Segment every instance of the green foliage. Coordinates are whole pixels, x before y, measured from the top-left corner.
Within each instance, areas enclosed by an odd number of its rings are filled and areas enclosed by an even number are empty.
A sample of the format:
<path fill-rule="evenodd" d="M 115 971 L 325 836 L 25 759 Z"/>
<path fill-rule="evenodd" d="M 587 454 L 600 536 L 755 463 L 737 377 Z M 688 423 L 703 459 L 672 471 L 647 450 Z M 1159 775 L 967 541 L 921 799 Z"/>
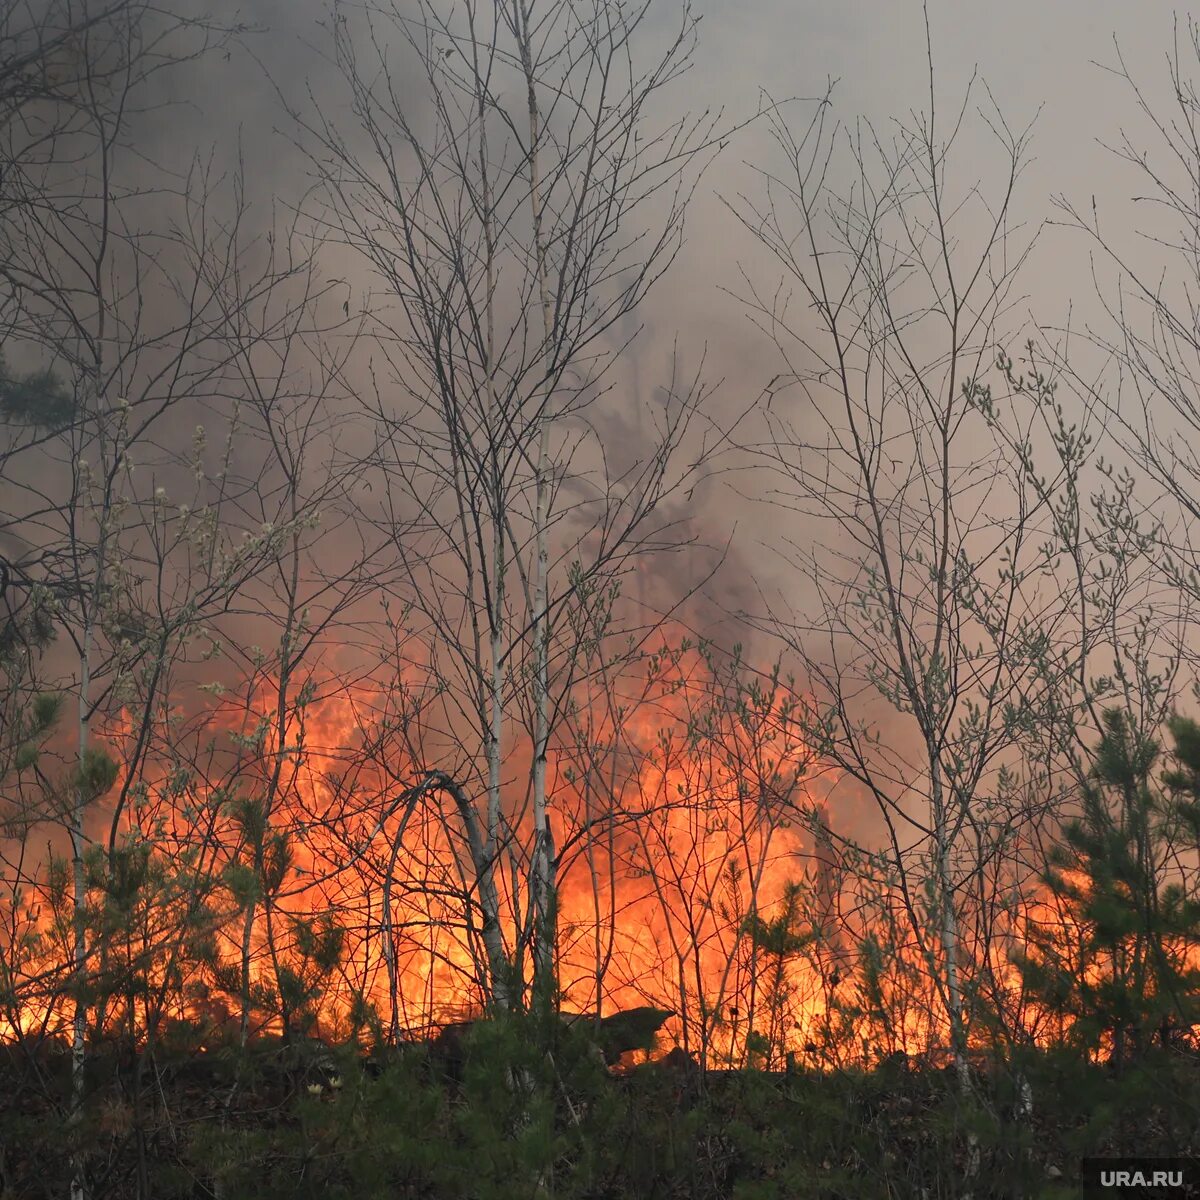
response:
<path fill-rule="evenodd" d="M 83 754 L 73 781 L 74 786 L 86 804 L 106 794 L 114 785 L 119 775 L 119 766 L 106 750 L 99 748 L 88 748 Z"/>
<path fill-rule="evenodd" d="M 11 603 L 7 607 L 0 628 L 0 666 L 9 668 L 20 659 L 20 652 L 27 648 L 33 650 L 43 649 L 53 641 L 55 632 L 54 619 L 49 595 L 44 588 L 33 587 L 28 602 L 17 607 L 15 612 Z"/>
<path fill-rule="evenodd" d="M 17 770 L 24 770 L 34 765 L 39 757 L 40 748 L 32 742 L 26 742 L 17 748 L 14 757 L 14 765 Z"/>
<path fill-rule="evenodd" d="M 743 934 L 758 948 L 773 958 L 786 960 L 798 954 L 811 942 L 813 935 L 811 929 L 799 925 L 799 901 L 802 889 L 799 884 L 793 882 L 786 885 L 778 914 L 769 921 L 756 912 L 747 917 L 743 925 Z"/>
<path fill-rule="evenodd" d="M 584 1030 L 524 1016 L 477 1023 L 467 1035 L 461 1079 L 448 1081 L 428 1047 L 335 1045 L 264 1038 L 203 1055 L 181 1044 L 157 1048 L 143 1070 L 144 1090 L 136 1094 L 137 1066 L 105 1046 L 94 1051 L 95 1086 L 80 1134 L 96 1159 L 110 1164 L 95 1200 L 124 1200 L 135 1195 L 136 1120 L 150 1191 L 154 1197 L 221 1197 L 226 1200 L 426 1200 L 767 1200 L 911 1198 L 960 1195 L 970 1143 L 979 1149 L 976 1195 L 999 1198 L 1050 1195 L 1055 1169 L 1068 1177 L 1081 1156 L 1125 1153 L 1187 1155 L 1200 1151 L 1200 1071 L 1189 1057 L 1158 1050 L 1120 1074 L 1071 1053 L 1025 1051 L 1018 1064 L 988 1063 L 977 1071 L 978 1105 L 964 1106 L 953 1073 L 918 1063 L 887 1064 L 874 1070 L 702 1073 L 680 1057 L 613 1076 L 599 1063 Z M 51 1197 L 65 1192 L 63 1140 L 69 1079 L 67 1047 L 32 1065 L 23 1054 L 0 1060 L 0 1122 L 7 1136 L 6 1181 L 21 1197 Z M 1017 1105 L 1024 1084 L 1036 1099 L 1032 1117 Z M 59 1090 L 43 1100 L 30 1081 Z"/>
<path fill-rule="evenodd" d="M 1069 1042 L 1090 1055 L 1106 1050 L 1117 1064 L 1145 1055 L 1156 1038 L 1165 1043 L 1173 1031 L 1188 1028 L 1200 1014 L 1200 973 L 1194 965 L 1200 944 L 1200 905 L 1178 884 L 1164 878 L 1179 820 L 1197 796 L 1195 766 L 1200 737 L 1192 722 L 1172 722 L 1176 767 L 1163 775 L 1164 793 L 1152 784 L 1161 749 L 1118 710 L 1105 712 L 1105 726 L 1089 782 L 1080 796 L 1081 815 L 1064 826 L 1062 844 L 1052 852 L 1043 877 L 1060 920 L 1032 929 L 1027 949 L 1016 959 L 1031 993 L 1046 1009 L 1063 1019 Z M 1185 799 L 1173 804 L 1170 791 Z"/>
<path fill-rule="evenodd" d="M 751 1029 L 747 1036 L 747 1055 L 751 1063 L 770 1068 L 782 1061 L 786 1053 L 789 1004 L 791 993 L 787 970 L 788 964 L 814 941 L 815 933 L 806 921 L 802 902 L 805 889 L 794 881 L 785 886 L 777 914 L 769 920 L 754 911 L 743 922 L 741 932 L 757 954 L 766 959 L 766 969 L 763 975 L 767 1015 L 767 1029 Z"/>
<path fill-rule="evenodd" d="M 1168 727 L 1174 743 L 1175 768 L 1164 773 L 1162 781 L 1173 797 L 1175 813 L 1186 828 L 1191 839 L 1200 845 L 1200 724 L 1191 719 L 1176 715 L 1169 720 Z"/>
<path fill-rule="evenodd" d="M 36 693 L 30 700 L 17 692 L 10 692 L 5 698 L 11 715 L 7 722 L 0 716 L 0 776 L 11 770 L 20 772 L 37 765 L 44 743 L 52 732 L 62 708 L 63 697 L 56 693 Z"/>
<path fill-rule="evenodd" d="M 49 732 L 58 719 L 63 707 L 64 697 L 57 693 L 38 693 L 32 700 L 29 733 L 33 736 Z"/>
<path fill-rule="evenodd" d="M 313 917 L 291 918 L 292 942 L 290 951 L 276 968 L 280 1014 L 290 1034 L 312 1036 L 317 1029 L 320 1001 L 342 961 L 345 945 L 345 932 L 330 913 L 325 912 Z"/>
<path fill-rule="evenodd" d="M 12 423 L 23 425 L 46 431 L 56 431 L 70 424 L 77 414 L 76 402 L 72 393 L 51 370 L 41 370 L 22 375 L 12 373 L 0 355 L 0 418 Z"/>

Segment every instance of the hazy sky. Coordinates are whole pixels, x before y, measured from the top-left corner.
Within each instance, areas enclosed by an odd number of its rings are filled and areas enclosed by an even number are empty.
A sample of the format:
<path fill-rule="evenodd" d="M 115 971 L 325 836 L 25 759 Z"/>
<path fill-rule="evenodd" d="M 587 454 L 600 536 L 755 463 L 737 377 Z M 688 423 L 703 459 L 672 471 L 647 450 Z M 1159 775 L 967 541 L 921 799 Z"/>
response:
<path fill-rule="evenodd" d="M 1017 217 L 1035 223 L 1050 215 L 1049 197 L 1062 193 L 1085 207 L 1095 194 L 1102 215 L 1127 222 L 1134 171 L 1116 162 L 1098 140 L 1115 141 L 1123 125 L 1141 145 L 1150 143 L 1128 87 L 1101 67 L 1116 63 L 1115 36 L 1132 72 L 1154 97 L 1170 100 L 1165 58 L 1174 40 L 1173 6 L 1154 0 L 1130 4 L 1121 0 L 1013 0 L 1002 4 L 965 0 L 930 0 L 928 8 L 940 113 L 950 117 L 975 69 L 1012 127 L 1023 128 L 1036 117 L 1030 148 L 1031 160 L 1013 208 Z M 808 0 L 703 0 L 701 67 L 691 84 L 700 96 L 704 80 L 719 80 L 727 102 L 750 104 L 759 84 L 776 96 L 819 94 L 827 75 L 838 81 L 834 94 L 836 115 L 845 122 L 862 115 L 882 127 L 893 117 L 928 108 L 929 82 L 922 5 L 916 0 L 845 3 Z M 1040 319 L 1058 321 L 1067 302 L 1085 303 L 1090 286 L 1083 240 L 1048 230 L 1023 287 Z M 997 162 L 996 147 L 978 121 L 966 128 L 956 161 L 961 181 Z M 710 182 L 731 191 L 741 170 L 733 152 L 719 166 Z M 1186 42 L 1186 9 L 1179 17 Z M 986 104 L 987 94 L 980 88 L 975 99 Z"/>
<path fill-rule="evenodd" d="M 1115 139 L 1123 123 L 1135 134 L 1141 127 L 1127 88 L 1095 64 L 1115 62 L 1115 35 L 1133 72 L 1161 97 L 1166 79 L 1163 61 L 1172 44 L 1174 9 L 1162 0 L 1008 0 L 1004 4 L 929 0 L 939 104 L 947 116 L 976 67 L 1011 126 L 1023 127 L 1037 115 L 1029 169 L 1015 207 L 1018 215 L 1035 223 L 1049 214 L 1048 197 L 1062 192 L 1086 205 L 1093 193 L 1114 221 L 1129 217 L 1121 199 L 1130 192 L 1132 173 L 1119 168 L 1096 140 Z M 752 111 L 762 87 L 777 98 L 820 95 L 828 77 L 836 78 L 835 111 L 842 121 L 864 116 L 882 127 L 894 116 L 929 105 L 923 10 L 918 0 L 881 0 L 873 4 L 843 0 L 694 0 L 693 10 L 703 16 L 696 67 L 677 88 L 676 99 L 688 108 L 725 104 L 731 115 Z M 247 56 L 236 52 L 228 62 L 204 60 L 197 140 L 216 140 L 220 155 L 229 151 L 234 130 L 242 130 L 254 191 L 288 190 L 287 175 L 296 169 L 269 82 Z M 693 334 L 711 322 L 704 338 L 728 339 L 737 309 L 694 283 L 724 279 L 747 247 L 711 199 L 712 190 L 733 194 L 750 179 L 741 161 L 758 153 L 753 135 L 731 145 L 707 178 L 707 195 L 702 194 L 672 306 Z M 300 101 L 307 80 L 319 98 L 328 95 L 328 73 L 314 50 L 329 43 L 321 25 L 325 0 L 224 0 L 219 11 L 251 21 L 264 29 L 248 42 L 286 92 Z M 1025 284 L 1041 315 L 1056 320 L 1070 297 L 1079 303 L 1087 289 L 1086 256 L 1074 259 L 1082 248 L 1051 235 Z M 997 155 L 979 124 L 967 130 L 958 160 L 965 177 L 977 158 L 982 171 Z M 661 28 L 676 22 L 679 5 L 673 0 L 655 0 Z M 163 118 L 162 132 L 174 138 L 174 118 Z M 674 306 L 686 294 L 687 314 Z"/>
<path fill-rule="evenodd" d="M 1118 41 L 1131 71 L 1167 109 L 1171 100 L 1165 63 L 1174 35 L 1174 10 L 1161 0 L 1009 0 L 1005 4 L 929 0 L 938 110 L 948 120 L 960 103 L 964 87 L 975 70 L 1012 128 L 1023 128 L 1036 118 L 1027 169 L 1013 204 L 1014 218 L 1033 228 L 1053 214 L 1049 198 L 1062 193 L 1086 210 L 1093 195 L 1109 229 L 1130 228 L 1134 215 L 1128 198 L 1141 186 L 1135 172 L 1098 144 L 1117 140 L 1123 126 L 1138 146 L 1151 142 L 1128 86 L 1096 64 L 1114 65 Z M 854 3 L 843 0 L 695 0 L 693 10 L 703 15 L 695 68 L 677 87 L 674 100 L 682 109 L 724 105 L 733 120 L 754 110 L 762 88 L 776 98 L 820 96 L 829 77 L 837 80 L 833 111 L 845 123 L 864 116 L 884 132 L 890 120 L 929 107 L 924 13 L 918 0 Z M 725 379 L 723 397 L 738 407 L 758 393 L 778 367 L 737 301 L 721 289 L 735 284 L 738 264 L 753 259 L 754 246 L 717 198 L 756 187 L 746 161 L 762 162 L 766 141 L 753 131 L 734 140 L 704 180 L 690 218 L 688 241 L 677 265 L 643 312 L 648 334 L 639 350 L 638 387 L 643 391 L 663 382 L 674 337 L 692 358 L 707 346 L 710 377 Z M 288 144 L 287 123 L 264 72 L 236 50 L 229 60 L 205 59 L 195 134 L 216 143 L 218 161 L 227 156 L 241 130 L 252 195 L 293 197 L 301 177 L 300 159 Z M 248 41 L 285 93 L 303 106 L 307 84 L 335 121 L 339 118 L 329 69 L 318 54 L 330 41 L 321 24 L 325 0 L 225 0 L 224 15 L 236 13 L 264 28 Z M 1097 317 L 1086 237 L 1052 228 L 1045 230 L 1019 287 L 1027 309 L 1043 324 L 1059 325 L 1073 304 L 1075 325 Z M 954 159 L 960 187 L 1004 166 L 982 121 L 968 121 Z M 664 31 L 679 19 L 677 0 L 656 0 L 657 26 Z M 747 544 L 738 546 L 759 572 L 770 568 Z M 164 117 L 160 132 L 173 138 L 178 128 Z M 421 103 L 420 82 L 413 80 L 414 103 Z M 987 105 L 987 91 L 978 88 L 976 102 Z M 796 109 L 798 126 L 810 110 Z"/>
<path fill-rule="evenodd" d="M 1024 124 L 1043 106 L 1036 137 L 1037 168 L 1029 180 L 1030 192 L 1099 188 L 1104 158 L 1094 145 L 1096 137 L 1109 135 L 1131 111 L 1120 86 L 1092 62 L 1114 62 L 1114 34 L 1138 75 L 1153 80 L 1171 43 L 1175 8 L 1161 0 L 1006 0 L 1005 4 L 930 0 L 928 7 L 940 96 L 950 102 L 976 67 L 1012 124 Z M 736 110 L 752 108 L 759 86 L 778 96 L 819 94 L 828 75 L 840 80 L 836 94 L 841 115 L 863 114 L 878 122 L 927 103 L 928 87 L 922 7 L 918 0 L 881 0 L 871 3 L 824 0 L 693 0 L 692 9 L 703 17 L 696 69 L 679 88 L 693 108 L 715 101 Z M 226 0 L 217 10 L 249 20 L 264 29 L 249 42 L 288 92 L 295 94 L 304 78 L 319 80 L 321 67 L 310 47 L 323 46 L 324 0 Z M 215 135 L 231 123 L 262 134 L 275 116 L 269 84 L 239 54 L 224 68 L 210 60 L 203 67 L 210 85 L 204 89 L 205 126 Z M 680 6 L 672 0 L 655 0 L 662 27 L 673 23 Z M 1178 15 L 1186 27 L 1186 9 Z"/>

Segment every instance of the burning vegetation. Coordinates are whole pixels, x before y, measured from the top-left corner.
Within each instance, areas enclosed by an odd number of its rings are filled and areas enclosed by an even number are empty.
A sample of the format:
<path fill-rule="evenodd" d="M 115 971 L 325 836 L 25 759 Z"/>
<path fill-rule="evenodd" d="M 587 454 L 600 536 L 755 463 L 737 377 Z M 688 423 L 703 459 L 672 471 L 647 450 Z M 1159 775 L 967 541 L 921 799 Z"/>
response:
<path fill-rule="evenodd" d="M 1087 347 L 1120 369 L 1109 397 L 1062 345 L 1009 324 L 1011 290 L 1029 251 L 1013 208 L 1028 142 L 991 109 L 980 120 L 999 140 L 994 178 L 946 184 L 954 143 L 932 107 L 885 138 L 848 138 L 819 103 L 767 103 L 737 121 L 674 107 L 696 49 L 697 19 L 685 4 L 672 31 L 646 17 L 670 3 L 421 1 L 365 15 L 333 4 L 321 68 L 337 99 L 277 94 L 304 180 L 278 209 L 257 200 L 251 169 L 147 154 L 159 82 L 241 54 L 248 31 L 139 0 L 38 8 L 0 0 L 0 312 L 0 1197 L 534 1197 L 1065 1196 L 1083 1156 L 1200 1153 L 1200 749 L 1194 460 L 1178 450 L 1194 432 L 1195 258 L 1160 234 L 1178 293 L 1145 284 L 1147 329 L 1114 304 L 1118 332 Z M 723 218 L 769 266 L 739 296 L 775 373 L 731 400 L 684 349 L 639 351 L 642 314 L 682 248 L 686 203 L 729 141 L 768 132 L 774 145 Z M 1182 116 L 1154 127 L 1194 173 L 1196 94 L 1172 78 Z M 1066 206 L 1064 222 L 1126 281 L 1121 249 Z M 1194 236 L 1193 193 L 1152 174 L 1164 207 Z M 659 358 L 664 377 L 646 394 L 641 367 Z"/>

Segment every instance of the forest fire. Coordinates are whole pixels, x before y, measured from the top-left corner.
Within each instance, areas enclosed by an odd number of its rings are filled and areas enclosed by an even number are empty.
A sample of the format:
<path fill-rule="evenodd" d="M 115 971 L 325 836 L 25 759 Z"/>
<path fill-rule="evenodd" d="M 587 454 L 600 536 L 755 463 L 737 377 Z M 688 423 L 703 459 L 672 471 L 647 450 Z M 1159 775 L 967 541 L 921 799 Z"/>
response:
<path fill-rule="evenodd" d="M 1006 1197 L 1069 1193 L 1080 1154 L 1200 1153 L 1200 558 L 1197 441 L 1197 149 L 1200 28 L 1175 28 L 1166 89 L 1142 88 L 1120 59 L 1105 82 L 1130 88 L 1154 152 L 1123 131 L 1116 150 L 1152 227 L 1126 230 L 1114 197 L 1028 219 L 1029 132 L 972 79 L 948 109 L 936 71 L 937 5 L 916 6 L 907 55 L 872 56 L 886 73 L 917 62 L 922 86 L 888 76 L 884 124 L 838 116 L 826 74 L 862 14 L 760 13 L 703 51 L 699 12 L 685 0 L 420 0 L 259 5 L 271 36 L 167 0 L 0 2 L 0 1200 L 571 1200 Z M 1024 312 L 1036 242 L 1070 236 L 1089 250 L 1068 315 Z M 750 80 L 726 68 L 768 30 Z M 1091 25 L 1061 39 L 1063 78 Z M 787 78 L 760 78 L 785 46 Z"/>
<path fill-rule="evenodd" d="M 424 773 L 410 758 L 403 765 L 368 715 L 388 710 L 385 698 L 360 688 L 351 700 L 333 679 L 292 691 L 271 677 L 235 701 L 225 688 L 194 736 L 225 741 L 223 772 L 206 781 L 182 768 L 186 748 L 173 744 L 174 767 L 145 764 L 115 841 L 90 852 L 88 919 L 99 933 L 120 921 L 122 945 L 106 933 L 95 970 L 113 980 L 111 997 L 95 1011 L 92 1037 L 189 1038 L 200 1048 L 285 1030 L 335 1041 L 369 1030 L 396 1041 L 420 1038 L 485 1011 L 490 989 L 474 868 L 459 815 L 437 788 L 413 789 Z M 828 832 L 831 779 L 787 720 L 790 700 L 780 690 L 722 695 L 689 654 L 656 661 L 657 692 L 640 717 L 615 732 L 589 716 L 587 752 L 610 759 L 601 797 L 597 774 L 567 749 L 554 758 L 552 811 L 557 847 L 557 1001 L 565 1011 L 606 1013 L 651 1004 L 673 1014 L 661 1039 L 712 1066 L 800 1064 L 823 1068 L 948 1048 L 947 1019 L 895 891 L 878 891 L 866 916 L 844 916 L 853 903 Z M 8 907 L 6 1037 L 67 1036 L 71 1014 L 62 953 L 68 927 L 61 861 Z M 509 954 L 521 955 L 525 834 L 517 818 L 506 816 L 510 834 L 500 886 Z M 138 736 L 128 716 L 108 736 L 115 757 Z M 131 789 L 119 774 L 94 824 L 107 832 L 113 796 Z M 1036 1030 L 1043 1022 L 1026 998 L 1020 1019 Z M 882 913 L 893 925 L 890 948 L 878 935 Z M 1035 900 L 1027 920 L 1045 920 L 1047 906 Z M 998 970 L 1009 985 L 1017 974 L 1008 960 Z M 688 731 L 707 721 L 704 741 Z"/>
<path fill-rule="evenodd" d="M 193 747 L 175 738 L 166 761 L 141 760 L 136 783 L 120 769 L 89 819 L 97 832 L 87 863 L 89 972 L 107 994 L 91 1010 L 89 1038 L 212 1048 L 267 1035 L 407 1042 L 485 1013 L 491 989 L 476 868 L 460 800 L 471 784 L 447 782 L 387 734 L 394 698 L 361 685 L 351 695 L 336 677 L 289 686 L 277 676 L 256 676 L 242 692 L 222 686 L 192 728 Z M 711 1067 L 801 1065 L 822 1070 L 907 1057 L 943 1062 L 954 1041 L 936 970 L 913 930 L 903 886 L 855 867 L 835 845 L 830 798 L 838 775 L 815 760 L 793 716 L 802 702 L 778 682 L 745 681 L 687 648 L 650 658 L 636 717 L 614 729 L 596 712 L 583 714 L 586 737 L 557 746 L 550 771 L 556 872 L 555 1003 L 565 1012 L 603 1014 L 649 1006 L 671 1014 L 658 1042 Z M 984 1050 L 998 1037 L 1046 1046 L 1070 1038 L 1073 1018 L 1031 992 L 1022 965 L 1062 954 L 1061 967 L 1095 988 L 1127 966 L 1125 949 L 1088 950 L 1088 921 L 1080 906 L 1093 886 L 1082 869 L 1067 869 L 1058 892 L 1028 873 L 1004 878 L 1006 903 L 986 893 L 959 914 L 968 924 L 991 906 L 987 941 L 964 944 L 958 964 L 986 1004 L 967 1026 L 967 1045 Z M 69 1038 L 71 1014 L 67 861 L 54 858 L 6 903 L 4 1039 Z M 504 943 L 517 974 L 528 971 L 528 819 L 514 803 L 504 815 L 506 839 L 497 849 Z M 137 722 L 126 712 L 105 733 L 114 761 L 139 740 Z M 1174 949 L 1182 968 L 1200 966 L 1197 947 L 1183 937 Z M 1095 1043 L 1097 1054 L 1113 1052 L 1111 1030 Z M 529 766 L 517 754 L 507 768 L 519 779 Z"/>
<path fill-rule="evenodd" d="M 378 700 L 360 692 L 352 703 L 330 682 L 285 719 L 281 740 L 272 724 L 271 703 L 280 691 L 278 679 L 259 682 L 250 701 L 218 705 L 200 731 L 242 746 L 224 784 L 213 788 L 179 771 L 145 772 L 106 867 L 99 849 L 94 854 L 94 919 L 112 899 L 113 874 L 139 846 L 204 861 L 204 917 L 205 960 L 166 964 L 159 948 L 135 987 L 142 998 L 161 985 L 160 1018 L 194 1019 L 221 1037 L 237 1027 L 241 984 L 229 985 L 244 967 L 252 1002 L 251 1030 L 279 1029 L 279 970 L 314 981 L 303 1020 L 328 1037 L 345 1032 L 356 1004 L 370 1004 L 394 1034 L 411 1037 L 484 1008 L 488 980 L 478 941 L 478 903 L 461 827 L 433 791 L 406 814 L 387 798 L 422 773 L 391 760 L 383 772 L 362 726 L 362 713 L 379 710 Z M 808 805 L 804 779 L 811 757 L 797 738 L 783 735 L 768 710 L 754 728 L 731 721 L 714 753 L 687 746 L 682 691 L 673 685 L 678 712 L 657 703 L 654 718 L 601 738 L 591 726 L 591 753 L 606 739 L 628 766 L 625 777 L 609 776 L 603 810 L 587 768 L 572 768 L 566 753 L 556 762 L 553 809 L 559 851 L 557 964 L 564 1007 L 594 1012 L 655 1002 L 681 1015 L 673 1036 L 718 1061 L 737 1061 L 755 1024 L 762 948 L 751 945 L 747 924 L 754 913 L 770 916 L 809 858 L 799 825 Z M 8 1020 L 22 1031 L 65 1029 L 66 1009 L 53 1016 L 20 987 Z M 781 947 L 777 987 L 796 991 L 804 974 L 809 1017 L 815 1018 L 816 975 L 789 944 Z M 517 946 L 522 897 L 512 890 L 521 868 L 503 877 L 507 945 Z M 45 905 L 24 908 L 47 952 L 56 905 L 44 880 Z M 148 945 L 160 896 L 133 897 Z M 29 981 L 54 973 L 53 960 L 30 957 L 20 972 Z M 109 735 L 115 755 L 136 736 L 129 721 Z M 115 1031 L 130 1018 L 117 1002 L 104 1016 Z M 256 873 L 253 904 L 237 903 L 238 889 Z M 258 787 L 273 794 L 255 810 L 245 800 Z M 786 936 L 800 945 L 800 913 Z M 518 855 L 522 832 L 516 827 L 508 854 Z M 95 827 L 106 829 L 110 813 L 96 813 Z M 123 792 L 127 780 L 118 776 L 110 794 Z"/>

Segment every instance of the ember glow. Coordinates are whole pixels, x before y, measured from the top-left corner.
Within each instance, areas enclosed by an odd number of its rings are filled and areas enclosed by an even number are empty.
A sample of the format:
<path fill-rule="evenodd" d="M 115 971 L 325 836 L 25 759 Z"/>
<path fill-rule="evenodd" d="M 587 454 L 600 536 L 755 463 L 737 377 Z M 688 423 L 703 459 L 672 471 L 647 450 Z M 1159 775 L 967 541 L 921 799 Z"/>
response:
<path fill-rule="evenodd" d="M 966 1093 L 967 1049 L 1069 1038 L 1081 993 L 1126 970 L 1121 935 L 1049 879 L 1069 823 L 1099 791 L 1088 880 L 1103 892 L 1107 858 L 1134 855 L 1143 917 L 1172 894 L 1196 896 L 1195 845 L 1148 752 L 1180 697 L 1199 592 L 1138 523 L 1155 507 L 1100 449 L 1105 417 L 1089 391 L 1072 417 L 1061 399 L 1082 371 L 1008 324 L 1016 274 L 1033 250 L 1015 200 L 1028 162 L 1025 135 L 1002 138 L 993 178 L 943 190 L 944 145 L 929 112 L 887 139 L 844 139 L 828 94 L 762 108 L 741 124 L 686 96 L 699 20 L 685 3 L 679 36 L 600 0 L 591 13 L 554 0 L 546 45 L 499 7 L 447 6 L 442 44 L 400 4 L 389 17 L 398 53 L 370 14 L 331 22 L 321 57 L 340 100 L 284 102 L 304 186 L 269 214 L 253 209 L 247 186 L 143 161 L 128 97 L 94 93 L 86 122 L 74 91 L 31 99 L 46 130 L 11 151 L 34 190 L 13 198 L 7 245 L 28 255 L 10 321 L 15 367 L 0 379 L 5 508 L 0 525 L 0 675 L 0 1037 L 73 1040 L 72 1113 L 82 1112 L 88 1040 L 220 1042 L 266 1034 L 405 1041 L 480 1012 L 547 1001 L 576 1014 L 648 1006 L 672 1012 L 665 1039 L 709 1066 L 868 1066 L 890 1056 L 952 1053 Z M 755 122 L 769 144 L 709 242 L 746 239 L 744 372 L 721 394 L 702 350 L 676 338 L 655 290 L 684 249 L 685 208 L 718 152 Z M 160 72 L 117 22 L 105 36 L 132 96 Z M 1184 909 L 1148 932 L 1184 965 L 1195 950 Z M 1133 950 L 1136 1022 L 1155 1020 L 1153 980 Z M 1172 495 L 1174 471 L 1145 444 L 1140 468 Z M 1008 123 L 963 101 L 989 138 Z M 78 171 L 56 159 L 59 135 L 78 148 Z M 1044 967 L 1071 996 L 1029 986 Z M 32 121 L 17 88 L 9 126 Z"/>
<path fill-rule="evenodd" d="M 212 701 L 158 757 L 144 756 L 137 781 L 121 775 L 94 813 L 88 919 L 108 936 L 92 940 L 92 968 L 113 982 L 115 996 L 95 1012 L 93 1037 L 168 1038 L 188 1028 L 201 1045 L 216 1045 L 247 1033 L 278 1033 L 283 1026 L 338 1040 L 371 1024 L 384 1038 L 416 1039 L 485 1010 L 489 984 L 474 866 L 454 802 L 436 786 L 408 801 L 427 770 L 398 731 L 396 692 L 308 680 L 290 689 L 260 676 L 245 690 L 209 689 Z M 836 846 L 836 774 L 821 766 L 798 733 L 798 698 L 775 678 L 746 683 L 692 652 L 663 652 L 639 677 L 637 711 L 619 726 L 600 718 L 612 705 L 576 711 L 552 760 L 552 819 L 558 859 L 557 974 L 563 1011 L 593 1012 L 652 1005 L 673 1011 L 659 1049 L 676 1044 L 713 1066 L 794 1061 L 825 1067 L 945 1050 L 949 1036 L 943 1008 L 896 889 L 862 869 L 850 876 Z M 58 859 L 29 875 L 5 906 L 6 1037 L 68 1036 L 70 920 L 64 862 Z M 507 952 L 519 960 L 528 908 L 519 782 L 526 767 L 514 754 L 510 833 L 498 872 Z M 1009 935 L 988 944 L 992 973 L 1011 987 L 1012 1019 L 1036 1032 L 1041 1017 L 1020 1000 Z M 135 745 L 139 731 L 126 719 L 106 732 L 115 759 Z M 120 795 L 127 795 L 111 860 L 103 844 Z M 1046 919 L 1045 906 L 1034 902 L 1029 919 Z M 164 730 L 186 724 L 167 715 Z"/>

